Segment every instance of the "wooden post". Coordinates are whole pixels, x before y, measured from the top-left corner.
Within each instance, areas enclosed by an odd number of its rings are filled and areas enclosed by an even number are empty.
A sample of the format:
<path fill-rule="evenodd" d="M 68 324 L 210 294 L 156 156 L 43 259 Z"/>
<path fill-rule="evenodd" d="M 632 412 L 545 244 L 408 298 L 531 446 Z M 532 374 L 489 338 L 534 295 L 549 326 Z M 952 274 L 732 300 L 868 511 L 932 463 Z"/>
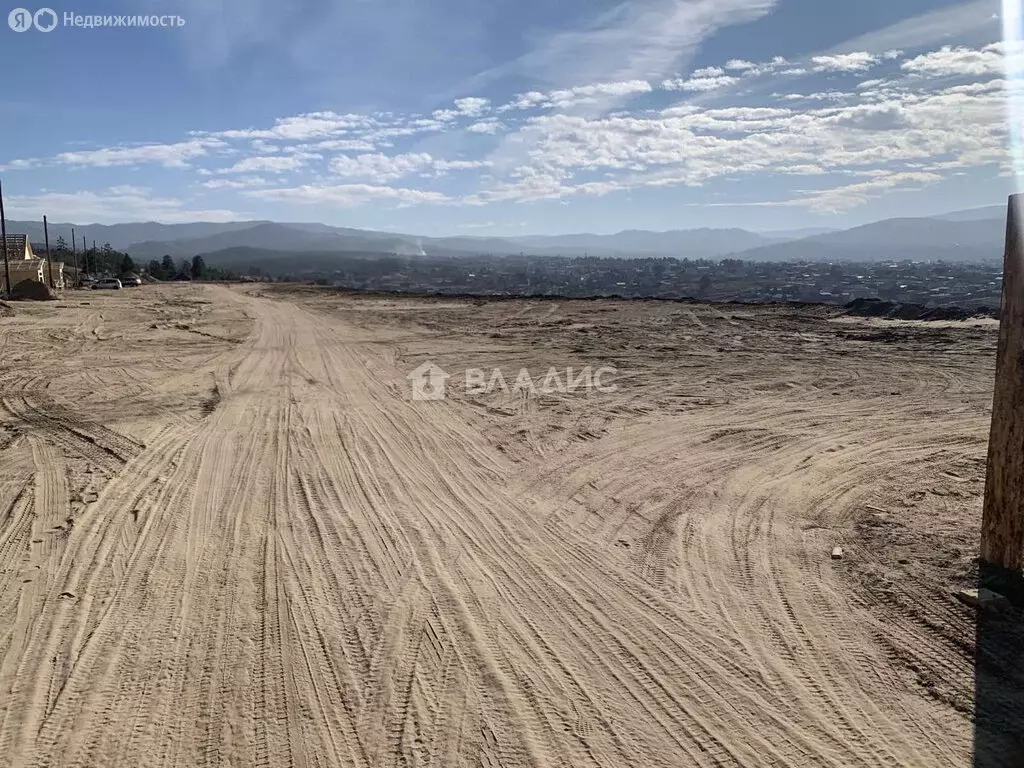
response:
<path fill-rule="evenodd" d="M 54 283 L 52 265 L 52 261 L 49 247 L 47 218 L 45 214 L 43 217 L 45 250 L 47 262 L 49 282 L 51 289 L 55 289 L 56 287 Z"/>
<path fill-rule="evenodd" d="M 81 282 L 77 252 L 76 240 L 74 228 L 71 229 L 73 255 L 75 274 L 75 283 L 74 287 L 76 288 L 80 287 Z"/>
<path fill-rule="evenodd" d="M 10 297 L 12 287 L 10 283 L 10 279 L 6 225 L 3 205 L 2 186 L 0 184 L 0 236 L 3 242 L 3 251 L 5 278 L 6 294 Z"/>
<path fill-rule="evenodd" d="M 1000 324 L 981 538 L 981 558 L 984 563 L 1015 573 L 1019 573 L 1024 563 L 1024 241 L 1024 193 L 1009 197 L 1007 217 Z"/>

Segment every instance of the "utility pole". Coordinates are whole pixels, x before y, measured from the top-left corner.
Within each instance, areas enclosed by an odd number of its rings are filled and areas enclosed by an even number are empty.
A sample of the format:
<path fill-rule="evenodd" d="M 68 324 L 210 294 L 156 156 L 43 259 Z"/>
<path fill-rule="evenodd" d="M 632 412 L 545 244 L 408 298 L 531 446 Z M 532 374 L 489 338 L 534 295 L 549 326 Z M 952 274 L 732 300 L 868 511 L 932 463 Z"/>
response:
<path fill-rule="evenodd" d="M 52 265 L 52 261 L 49 247 L 47 218 L 45 214 L 43 217 L 45 250 L 48 270 L 49 283 L 52 290 L 56 288 L 54 283 Z"/>
<path fill-rule="evenodd" d="M 89 268 L 89 264 L 88 251 L 86 244 L 86 238 L 83 234 L 83 260 L 85 263 L 85 267 L 88 272 Z"/>
<path fill-rule="evenodd" d="M 81 278 L 79 270 L 79 265 L 77 253 L 77 247 L 74 227 L 71 231 L 72 239 L 72 245 L 75 275 L 75 288 L 79 287 L 81 283 Z"/>
<path fill-rule="evenodd" d="M 8 250 L 5 215 L 3 206 L 2 183 L 0 183 L 0 238 L 2 236 L 4 263 L 6 294 L 9 299 L 11 291 Z"/>
<path fill-rule="evenodd" d="M 1007 217 L 1000 323 L 981 537 L 981 561 L 1018 577 L 1024 561 L 1024 241 L 1024 194 L 1016 194 L 1009 197 Z"/>

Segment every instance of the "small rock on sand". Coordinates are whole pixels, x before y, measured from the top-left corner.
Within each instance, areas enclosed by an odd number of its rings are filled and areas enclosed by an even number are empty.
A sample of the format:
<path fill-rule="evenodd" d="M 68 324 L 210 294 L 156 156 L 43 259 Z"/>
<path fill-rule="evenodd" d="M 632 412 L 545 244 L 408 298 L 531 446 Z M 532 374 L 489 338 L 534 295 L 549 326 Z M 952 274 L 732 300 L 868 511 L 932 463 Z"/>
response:
<path fill-rule="evenodd" d="M 1007 609 L 1010 605 L 1009 601 L 1005 596 L 985 588 L 960 589 L 956 596 L 963 602 L 974 607 L 990 610 L 995 610 L 999 611 Z"/>

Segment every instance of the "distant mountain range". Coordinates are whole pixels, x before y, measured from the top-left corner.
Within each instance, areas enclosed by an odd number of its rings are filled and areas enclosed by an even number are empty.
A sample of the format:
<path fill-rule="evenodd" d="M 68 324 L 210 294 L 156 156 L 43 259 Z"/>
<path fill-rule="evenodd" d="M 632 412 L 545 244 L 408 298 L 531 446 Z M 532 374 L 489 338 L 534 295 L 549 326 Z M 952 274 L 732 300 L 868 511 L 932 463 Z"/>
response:
<path fill-rule="evenodd" d="M 433 237 L 328 226 L 323 224 L 256 221 L 222 223 L 200 222 L 178 224 L 132 223 L 110 225 L 50 223 L 51 247 L 60 235 L 68 242 L 73 226 L 80 249 L 83 235 L 89 246 L 107 243 L 143 262 L 168 254 L 178 260 L 200 254 L 211 264 L 216 264 L 220 253 L 233 262 L 248 248 L 279 255 L 315 253 L 328 261 L 331 253 L 343 254 L 451 257 L 470 255 L 508 255 L 521 253 L 546 256 L 672 257 L 698 259 L 735 258 L 754 261 L 873 261 L 904 260 L 973 262 L 1001 257 L 1005 230 L 1005 207 L 991 206 L 920 218 L 893 218 L 845 230 L 821 228 L 761 233 L 738 228 L 658 231 L 629 230 L 610 235 L 578 234 L 505 238 L 489 237 Z M 42 224 L 36 222 L 8 221 L 7 232 L 26 233 L 34 244 L 43 242 Z"/>
<path fill-rule="evenodd" d="M 741 254 L 739 258 L 756 261 L 884 261 L 897 260 L 974 262 L 999 257 L 1004 247 L 1005 229 L 1003 218 L 974 219 L 924 218 L 896 218 L 848 229 L 785 242 L 756 247 Z"/>

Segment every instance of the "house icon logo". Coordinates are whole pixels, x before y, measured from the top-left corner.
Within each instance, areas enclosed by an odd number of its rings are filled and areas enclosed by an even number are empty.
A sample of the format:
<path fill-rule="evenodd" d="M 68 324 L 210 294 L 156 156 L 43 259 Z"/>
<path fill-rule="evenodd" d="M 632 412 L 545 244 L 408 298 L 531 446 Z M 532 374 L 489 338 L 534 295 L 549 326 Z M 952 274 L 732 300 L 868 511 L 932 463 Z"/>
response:
<path fill-rule="evenodd" d="M 417 401 L 443 400 L 445 396 L 445 384 L 450 375 L 442 369 L 431 362 L 426 361 L 406 376 L 412 384 L 412 400 Z"/>

